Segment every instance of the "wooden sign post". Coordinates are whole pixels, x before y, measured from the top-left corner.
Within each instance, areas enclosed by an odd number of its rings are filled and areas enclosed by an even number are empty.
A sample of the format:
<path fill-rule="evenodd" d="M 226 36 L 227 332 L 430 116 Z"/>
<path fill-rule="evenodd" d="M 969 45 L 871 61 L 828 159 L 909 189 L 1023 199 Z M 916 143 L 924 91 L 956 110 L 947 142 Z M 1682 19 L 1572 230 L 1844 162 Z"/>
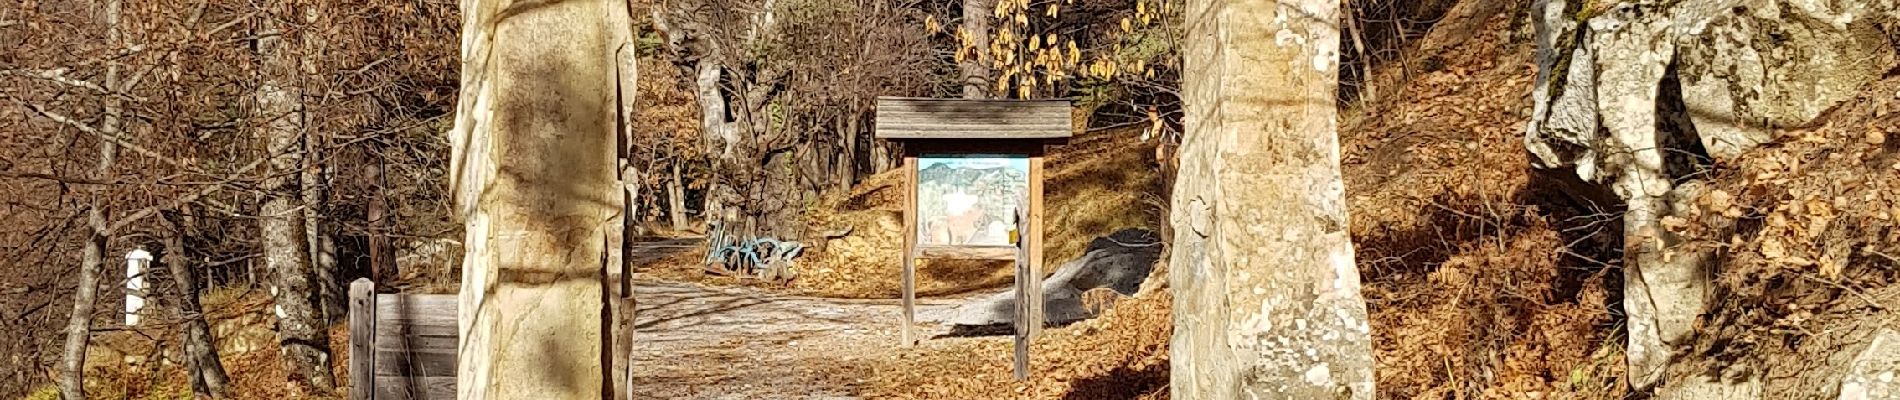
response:
<path fill-rule="evenodd" d="M 904 143 L 905 206 L 902 283 L 903 301 L 902 342 L 906 347 L 918 343 L 914 331 L 915 268 L 917 259 L 1013 260 L 1016 265 L 1016 378 L 1027 379 L 1029 342 L 1043 326 L 1042 267 L 1043 164 L 1046 146 L 1066 141 L 1074 131 L 1069 100 L 983 100 L 880 97 L 877 102 L 875 137 Z"/>

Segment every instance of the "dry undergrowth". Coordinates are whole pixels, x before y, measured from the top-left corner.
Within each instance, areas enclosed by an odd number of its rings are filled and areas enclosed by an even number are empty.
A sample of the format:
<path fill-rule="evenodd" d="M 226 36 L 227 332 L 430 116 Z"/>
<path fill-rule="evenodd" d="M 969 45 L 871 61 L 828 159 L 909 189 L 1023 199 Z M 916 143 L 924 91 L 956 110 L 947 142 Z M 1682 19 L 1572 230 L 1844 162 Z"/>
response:
<path fill-rule="evenodd" d="M 205 305 L 218 337 L 222 364 L 230 378 L 229 399 L 340 399 L 347 391 L 348 377 L 344 367 L 348 365 L 348 334 L 346 325 L 336 325 L 330 332 L 330 344 L 339 387 L 337 392 L 325 394 L 293 394 L 275 343 L 274 320 L 268 311 L 270 302 L 267 295 L 255 294 L 214 301 L 208 300 Z M 180 353 L 179 328 L 170 323 L 145 325 L 144 329 L 100 335 L 96 339 L 88 361 L 87 392 L 92 398 L 111 399 L 172 399 L 191 398 L 191 388 Z M 232 347 L 251 347 L 251 351 L 233 352 Z M 247 340 L 251 343 L 239 345 L 234 342 Z M 171 321 L 166 316 L 153 321 Z M 136 364 L 125 362 L 137 360 Z"/>
<path fill-rule="evenodd" d="M 1410 75 L 1400 88 L 1383 93 L 1406 93 L 1403 100 L 1369 104 L 1345 113 L 1342 136 L 1352 228 L 1372 317 L 1379 389 L 1383 398 L 1601 398 L 1621 396 L 1622 358 L 1618 322 L 1608 311 L 1616 304 L 1620 225 L 1612 214 L 1594 210 L 1559 193 L 1560 185 L 1532 171 L 1520 133 L 1530 113 L 1527 98 L 1535 71 L 1521 21 L 1522 6 L 1493 15 L 1458 46 L 1427 46 L 1444 50 L 1406 72 L 1391 67 L 1383 73 Z"/>

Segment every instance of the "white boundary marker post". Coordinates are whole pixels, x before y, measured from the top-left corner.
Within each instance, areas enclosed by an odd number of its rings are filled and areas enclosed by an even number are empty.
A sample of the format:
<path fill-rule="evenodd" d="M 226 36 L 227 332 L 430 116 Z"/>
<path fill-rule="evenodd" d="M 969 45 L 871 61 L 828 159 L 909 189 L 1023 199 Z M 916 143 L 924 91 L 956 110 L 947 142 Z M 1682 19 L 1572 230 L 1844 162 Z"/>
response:
<path fill-rule="evenodd" d="M 145 306 L 144 292 L 145 288 L 144 275 L 154 258 L 151 254 L 142 248 L 138 248 L 126 254 L 127 266 L 125 289 L 125 326 L 130 327 L 137 326 L 140 321 L 140 313 Z"/>

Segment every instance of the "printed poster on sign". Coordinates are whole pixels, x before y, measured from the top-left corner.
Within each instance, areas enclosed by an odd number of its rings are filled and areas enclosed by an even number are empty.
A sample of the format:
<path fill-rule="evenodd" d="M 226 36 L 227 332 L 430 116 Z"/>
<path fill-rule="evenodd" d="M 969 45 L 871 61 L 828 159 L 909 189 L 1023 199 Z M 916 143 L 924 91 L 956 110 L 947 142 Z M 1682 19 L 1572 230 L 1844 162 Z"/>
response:
<path fill-rule="evenodd" d="M 918 158 L 917 201 L 919 243 L 924 246 L 1009 246 L 1009 232 L 1016 224 L 1016 210 L 1027 201 L 1029 160 L 1026 155 L 954 154 L 926 154 Z"/>

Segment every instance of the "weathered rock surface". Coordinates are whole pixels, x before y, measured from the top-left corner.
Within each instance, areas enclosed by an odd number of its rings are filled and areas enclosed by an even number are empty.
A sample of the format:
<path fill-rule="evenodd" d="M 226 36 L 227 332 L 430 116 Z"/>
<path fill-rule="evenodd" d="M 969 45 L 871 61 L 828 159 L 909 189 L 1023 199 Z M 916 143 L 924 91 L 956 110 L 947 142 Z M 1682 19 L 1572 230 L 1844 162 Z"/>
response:
<path fill-rule="evenodd" d="M 1881 329 L 1874 336 L 1869 344 L 1854 359 L 1850 367 L 1849 374 L 1842 378 L 1839 399 L 1844 400 L 1891 399 L 1900 398 L 1900 382 L 1896 382 L 1896 374 L 1900 374 L 1900 334 L 1890 329 Z"/>
<path fill-rule="evenodd" d="M 1061 325 L 1094 317 L 1094 313 L 1084 305 L 1083 293 L 1096 288 L 1107 288 L 1123 295 L 1134 295 L 1152 270 L 1160 255 L 1162 249 L 1160 237 L 1152 231 L 1130 228 L 1093 240 L 1082 257 L 1063 264 L 1043 283 L 1045 321 L 1050 324 Z M 1015 290 L 976 299 L 957 308 L 948 319 L 949 323 L 964 330 L 980 327 L 991 327 L 1012 324 L 1015 320 Z"/>
<path fill-rule="evenodd" d="M 1846 2 L 1835 9 L 1817 1 L 1736 1 L 1727 3 L 1728 12 L 1715 11 L 1680 28 L 1684 45 L 1677 62 L 1684 100 L 1705 149 L 1718 160 L 1731 160 L 1743 151 L 1770 140 L 1770 128 L 1804 125 L 1828 109 L 1850 97 L 1862 86 L 1894 66 L 1893 48 L 1876 24 L 1881 15 L 1867 16 L 1868 2 Z"/>
<path fill-rule="evenodd" d="M 1737 0 L 1625 1 L 1599 10 L 1594 2 L 1537 1 L 1538 82 L 1533 90 L 1533 116 L 1524 138 L 1538 168 L 1573 170 L 1580 179 L 1607 187 L 1623 200 L 1626 255 L 1624 306 L 1629 322 L 1628 362 L 1631 381 L 1639 389 L 1655 384 L 1710 299 L 1710 254 L 1678 249 L 1685 240 L 1661 226 L 1664 218 L 1683 217 L 1681 204 L 1696 196 L 1696 170 L 1712 161 L 1725 162 L 1772 138 L 1771 129 L 1805 125 L 1895 66 L 1895 49 L 1878 25 L 1896 21 L 1894 1 Z M 1694 393 L 1748 393 L 1747 387 L 1711 382 L 1722 390 L 1690 389 Z"/>

